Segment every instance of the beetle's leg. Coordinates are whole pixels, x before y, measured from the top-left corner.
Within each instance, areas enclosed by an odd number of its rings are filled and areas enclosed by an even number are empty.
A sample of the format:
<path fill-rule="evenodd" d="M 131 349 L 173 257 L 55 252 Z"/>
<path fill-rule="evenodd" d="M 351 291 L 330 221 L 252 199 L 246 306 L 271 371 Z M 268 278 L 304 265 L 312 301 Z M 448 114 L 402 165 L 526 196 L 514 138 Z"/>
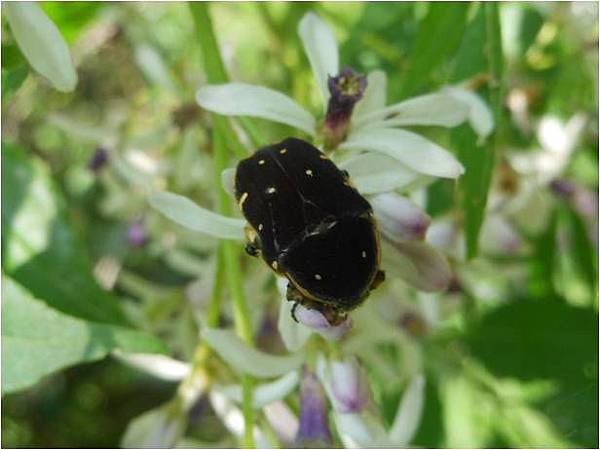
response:
<path fill-rule="evenodd" d="M 296 301 L 293 306 L 291 312 L 291 316 L 293 320 L 297 323 L 299 323 L 298 319 L 296 317 L 296 310 L 298 306 L 300 303 Z"/>
<path fill-rule="evenodd" d="M 288 282 L 286 293 L 286 297 L 288 301 L 292 301 L 296 304 L 302 303 L 304 300 L 304 298 L 298 289 L 290 282 Z"/>
<path fill-rule="evenodd" d="M 259 241 L 258 235 L 254 229 L 250 226 L 246 224 L 245 229 L 244 228 L 247 241 L 245 248 L 246 253 L 254 257 L 259 256 L 261 249 Z"/>
<path fill-rule="evenodd" d="M 255 257 L 259 255 L 260 254 L 260 250 L 254 243 L 250 243 L 250 242 L 245 245 L 245 250 L 248 255 Z"/>

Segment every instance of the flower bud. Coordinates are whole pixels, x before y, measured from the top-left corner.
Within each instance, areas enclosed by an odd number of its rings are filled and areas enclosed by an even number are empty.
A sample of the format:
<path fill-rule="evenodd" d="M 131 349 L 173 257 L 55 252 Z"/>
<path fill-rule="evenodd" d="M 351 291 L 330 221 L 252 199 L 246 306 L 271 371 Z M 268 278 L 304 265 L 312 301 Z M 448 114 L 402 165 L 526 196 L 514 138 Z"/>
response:
<path fill-rule="evenodd" d="M 483 250 L 492 254 L 516 254 L 523 249 L 524 243 L 517 230 L 511 222 L 507 218 L 497 215 L 489 215 L 486 219 L 482 227 L 481 234 L 481 246 Z"/>
<path fill-rule="evenodd" d="M 130 246 L 135 247 L 143 247 L 147 242 L 147 234 L 144 226 L 141 221 L 137 221 L 129 225 L 127 232 L 127 239 Z"/>
<path fill-rule="evenodd" d="M 294 313 L 295 317 L 299 322 L 312 329 L 327 339 L 332 340 L 339 340 L 349 331 L 352 325 L 352 321 L 349 317 L 345 317 L 341 322 L 337 323 L 334 320 L 332 325 L 328 319 L 325 313 L 316 309 L 309 309 L 299 304 L 298 305 Z"/>
<path fill-rule="evenodd" d="M 370 393 L 366 377 L 364 371 L 353 356 L 342 361 L 332 361 L 330 364 L 330 384 L 336 410 L 341 413 L 357 413 L 362 411 L 367 404 L 370 398 Z"/>
<path fill-rule="evenodd" d="M 332 442 L 332 437 L 329 425 L 327 411 L 327 403 L 323 389 L 316 375 L 308 369 L 304 368 L 302 378 L 300 392 L 300 422 L 298 431 L 295 438 L 295 444 L 301 447 L 321 447 L 330 445 Z"/>
<path fill-rule="evenodd" d="M 429 216 L 415 204 L 403 196 L 393 193 L 384 193 L 372 197 L 371 202 L 374 212 L 383 233 L 387 237 L 393 242 L 423 240 L 431 221 Z"/>
<path fill-rule="evenodd" d="M 103 167 L 107 164 L 109 157 L 108 151 L 102 147 L 98 147 L 94 153 L 92 157 L 88 163 L 88 169 L 97 174 Z"/>
<path fill-rule="evenodd" d="M 367 86 L 367 80 L 365 76 L 356 72 L 348 67 L 346 67 L 336 76 L 328 78 L 328 88 L 331 95 L 329 100 L 324 124 L 325 144 L 326 148 L 335 148 L 346 136 L 355 104 L 362 98 Z"/>

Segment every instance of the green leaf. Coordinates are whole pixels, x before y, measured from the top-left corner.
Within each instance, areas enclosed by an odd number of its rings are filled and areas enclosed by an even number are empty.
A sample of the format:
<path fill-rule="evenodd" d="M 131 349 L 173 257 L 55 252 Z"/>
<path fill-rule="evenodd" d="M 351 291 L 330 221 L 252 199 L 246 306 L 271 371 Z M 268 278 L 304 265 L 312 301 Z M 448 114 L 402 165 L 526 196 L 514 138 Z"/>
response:
<path fill-rule="evenodd" d="M 117 326 L 107 325 L 79 319 L 63 314 L 50 308 L 42 302 L 34 298 L 21 286 L 8 277 L 2 276 L 2 394 L 27 388 L 37 382 L 40 378 L 57 370 L 79 363 L 101 359 L 112 350 L 118 349 L 124 352 L 139 353 L 151 353 L 164 352 L 165 348 L 160 340 L 149 334 Z"/>
<path fill-rule="evenodd" d="M 545 230 L 533 239 L 533 252 L 529 267 L 529 284 L 528 289 L 532 296 L 541 299 L 556 296 L 555 281 L 555 269 L 557 257 L 557 247 L 556 243 L 557 239 L 558 210 L 553 210 L 549 216 L 547 226 Z"/>
<path fill-rule="evenodd" d="M 402 79 L 400 92 L 402 98 L 418 92 L 421 85 L 427 82 L 432 71 L 453 54 L 459 46 L 464 31 L 469 7 L 469 3 L 448 2 L 434 3 L 429 3 L 429 11 L 420 24 L 412 50 L 409 56 L 409 62 Z"/>
<path fill-rule="evenodd" d="M 570 226 L 570 232 L 572 251 L 572 259 L 577 268 L 589 286 L 596 291 L 597 279 L 598 272 L 597 265 L 597 256 L 594 249 L 594 245 L 588 237 L 588 230 L 582 218 L 571 208 L 567 208 L 565 212 Z"/>
<path fill-rule="evenodd" d="M 3 103 L 9 100 L 18 90 L 27 77 L 29 72 L 29 68 L 25 65 L 21 65 L 13 69 L 6 69 L 2 68 L 2 92 L 1 99 Z"/>
<path fill-rule="evenodd" d="M 423 412 L 423 416 L 416 434 L 411 443 L 412 447 L 433 448 L 441 448 L 443 436 L 442 407 L 440 398 L 438 382 L 434 375 L 428 375 L 425 387 L 425 403 Z"/>
<path fill-rule="evenodd" d="M 469 258 L 476 256 L 478 252 L 480 230 L 483 223 L 494 164 L 501 110 L 501 75 L 502 53 L 501 49 L 497 5 L 490 3 L 480 6 L 475 17 L 468 26 L 457 57 L 453 80 L 460 81 L 486 72 L 491 76 L 490 87 L 484 95 L 494 112 L 495 131 L 485 145 L 478 145 L 475 133 L 466 125 L 454 129 L 451 134 L 452 145 L 456 150 L 458 158 L 465 168 L 465 173 L 459 180 L 458 186 L 460 206 L 463 212 L 467 254 Z"/>
<path fill-rule="evenodd" d="M 68 43 L 73 43 L 83 30 L 93 19 L 97 17 L 99 11 L 106 6 L 101 2 L 82 2 L 76 1 L 69 3 L 69 7 L 65 8 L 63 4 L 59 1 L 45 1 L 42 5 L 43 10 L 56 25 Z"/>
<path fill-rule="evenodd" d="M 100 288 L 94 280 L 89 262 L 78 239 L 68 221 L 62 199 L 52 184 L 47 169 L 38 161 L 27 158 L 24 150 L 7 143 L 2 144 L 2 266 L 5 273 L 29 289 L 34 296 L 66 314 L 93 321 L 127 325 L 127 321 L 115 297 Z"/>
<path fill-rule="evenodd" d="M 586 447 L 597 447 L 598 438 L 598 315 L 592 308 L 580 308 L 571 306 L 561 299 L 549 297 L 542 300 L 519 299 L 491 312 L 469 330 L 467 339 L 472 355 L 482 361 L 490 372 L 505 379 L 518 379 L 523 382 L 552 381 L 556 387 L 543 398 L 536 399 L 533 406 L 551 419 L 558 430 L 571 441 Z"/>

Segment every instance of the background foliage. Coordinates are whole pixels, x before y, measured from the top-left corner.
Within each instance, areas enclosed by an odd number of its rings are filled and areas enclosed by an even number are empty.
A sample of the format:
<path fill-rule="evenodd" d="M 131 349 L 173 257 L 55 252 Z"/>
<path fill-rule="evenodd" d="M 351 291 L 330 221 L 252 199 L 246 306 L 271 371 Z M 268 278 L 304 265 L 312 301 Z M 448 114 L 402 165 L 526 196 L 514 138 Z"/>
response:
<path fill-rule="evenodd" d="M 3 13 L 2 28 L 2 391 L 2 446 L 7 447 L 117 447 L 129 421 L 171 397 L 177 385 L 148 376 L 107 355 L 113 349 L 164 353 L 190 361 L 198 337 L 193 310 L 206 301 L 216 242 L 191 235 L 149 210 L 144 198 L 145 186 L 176 189 L 209 208 L 216 200 L 209 118 L 193 101 L 196 88 L 207 81 L 190 11 L 184 3 L 45 3 L 41 5 L 68 42 L 80 77 L 76 90 L 67 94 L 56 91 L 31 69 L 17 47 Z M 548 216 L 540 219 L 535 213 L 514 219 L 525 251 L 506 255 L 482 250 L 486 236 L 478 241 L 489 189 L 516 195 L 526 181 L 507 168 L 506 152 L 536 152 L 542 145 L 534 125 L 548 115 L 567 121 L 577 113 L 587 116 L 586 126 L 561 176 L 595 196 L 598 185 L 597 49 L 598 44 L 597 5 L 593 3 L 507 3 L 498 5 L 499 22 L 477 4 L 421 3 L 218 3 L 211 6 L 217 36 L 231 78 L 277 88 L 316 110 L 318 98 L 295 30 L 300 17 L 311 8 L 333 25 L 341 44 L 341 60 L 360 70 L 384 69 L 389 76 L 389 102 L 484 74 L 491 54 L 500 62 L 491 76 L 502 84 L 483 83 L 478 92 L 492 103 L 499 131 L 494 140 L 479 148 L 471 129 L 422 131 L 454 150 L 468 170 L 458 183 L 440 180 L 429 186 L 427 209 L 434 221 L 450 213 L 463 218 L 468 255 L 465 277 L 478 280 L 437 298 L 444 317 L 435 327 L 418 334 L 404 322 L 405 331 L 423 353 L 427 374 L 425 413 L 413 445 L 431 447 L 598 446 L 598 366 L 597 209 L 589 214 L 543 184 L 541 196 L 551 201 Z M 262 348 L 277 349 L 280 342 L 267 325 L 277 308 L 272 276 L 244 259 L 245 270 L 252 272 L 245 289 L 260 328 L 255 337 Z M 192 410 L 186 435 L 191 445 L 235 445 L 203 398 Z M 389 424 L 405 385 L 387 382 L 377 367 L 368 367 L 372 388 Z M 257 136 L 267 144 L 287 134 L 284 127 L 256 120 Z M 100 146 L 109 152 L 109 166 L 90 171 L 89 161 Z M 381 348 L 381 354 L 394 370 L 400 370 L 403 356 L 394 348 Z M 222 320 L 232 320 L 229 309 Z"/>

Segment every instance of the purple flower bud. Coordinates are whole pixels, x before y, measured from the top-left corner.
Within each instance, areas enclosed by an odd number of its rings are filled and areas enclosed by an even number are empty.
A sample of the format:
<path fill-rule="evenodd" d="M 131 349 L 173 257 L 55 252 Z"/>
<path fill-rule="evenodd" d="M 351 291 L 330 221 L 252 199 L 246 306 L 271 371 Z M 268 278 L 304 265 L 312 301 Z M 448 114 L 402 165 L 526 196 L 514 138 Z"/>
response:
<path fill-rule="evenodd" d="M 97 173 L 105 166 L 108 161 L 109 157 L 108 151 L 102 147 L 98 147 L 94 153 L 88 164 L 88 167 L 92 172 Z"/>
<path fill-rule="evenodd" d="M 147 242 L 147 234 L 144 225 L 140 220 L 131 224 L 130 225 L 127 231 L 127 239 L 129 244 L 133 247 L 140 247 L 144 246 Z"/>
<path fill-rule="evenodd" d="M 352 69 L 345 66 L 337 76 L 328 78 L 328 87 L 331 95 L 328 104 L 324 125 L 324 129 L 327 148 L 335 148 L 346 136 L 354 106 L 362 98 L 367 86 L 367 78 L 362 74 L 357 73 Z"/>
<path fill-rule="evenodd" d="M 393 242 L 423 240 L 431 221 L 429 216 L 415 204 L 406 198 L 400 195 L 392 193 L 383 193 L 375 196 L 371 198 L 371 203 L 375 214 L 381 227 L 382 232 Z"/>
<path fill-rule="evenodd" d="M 321 447 L 330 445 L 332 442 L 332 437 L 329 425 L 327 413 L 327 403 L 324 391 L 315 374 L 311 371 L 305 368 L 302 376 L 300 392 L 300 422 L 298 431 L 295 438 L 295 444 L 301 447 Z"/>
<path fill-rule="evenodd" d="M 370 399 L 370 392 L 365 373 L 353 356 L 342 361 L 332 361 L 330 364 L 330 383 L 336 410 L 342 413 L 359 413 L 365 408 Z"/>
<path fill-rule="evenodd" d="M 573 183 L 567 180 L 561 179 L 555 179 L 550 183 L 550 187 L 553 192 L 563 198 L 567 199 L 571 197 L 575 191 L 575 187 Z"/>
<path fill-rule="evenodd" d="M 314 330 L 327 339 L 332 340 L 339 340 L 349 331 L 352 325 L 352 321 L 349 317 L 345 317 L 338 323 L 334 320 L 328 319 L 326 315 L 327 311 L 322 312 L 316 309 L 309 309 L 299 304 L 296 308 L 295 315 L 296 319 L 301 323 Z M 334 324 L 330 323 L 331 320 Z"/>

